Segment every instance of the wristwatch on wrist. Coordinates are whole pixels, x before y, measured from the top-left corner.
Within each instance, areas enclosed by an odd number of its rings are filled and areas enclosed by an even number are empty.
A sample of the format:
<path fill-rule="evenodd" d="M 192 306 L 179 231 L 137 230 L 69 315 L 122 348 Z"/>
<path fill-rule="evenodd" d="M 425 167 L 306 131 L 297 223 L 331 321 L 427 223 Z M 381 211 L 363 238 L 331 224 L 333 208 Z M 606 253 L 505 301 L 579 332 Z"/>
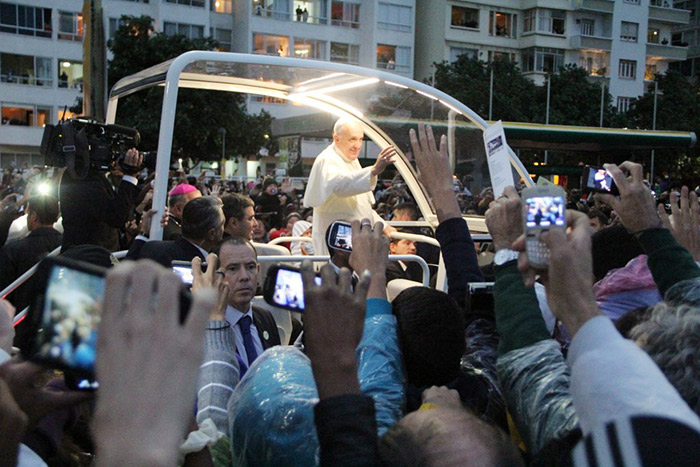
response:
<path fill-rule="evenodd" d="M 495 253 L 494 258 L 494 264 L 497 266 L 501 266 L 510 261 L 517 260 L 519 253 L 516 251 L 509 249 L 501 249 Z"/>

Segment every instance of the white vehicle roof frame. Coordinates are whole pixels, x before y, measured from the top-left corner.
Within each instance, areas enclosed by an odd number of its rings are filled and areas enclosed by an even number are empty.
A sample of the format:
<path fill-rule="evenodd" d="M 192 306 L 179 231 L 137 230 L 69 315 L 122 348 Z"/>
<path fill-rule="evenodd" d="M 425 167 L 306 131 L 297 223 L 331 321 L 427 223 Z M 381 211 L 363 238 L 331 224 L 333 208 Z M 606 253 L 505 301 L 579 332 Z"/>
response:
<path fill-rule="evenodd" d="M 382 149 L 394 143 L 390 137 L 369 118 L 357 113 L 334 97 L 323 95 L 294 95 L 294 88 L 269 81 L 261 81 L 233 76 L 184 72 L 186 67 L 195 62 L 216 62 L 227 64 L 263 65 L 316 70 L 349 75 L 386 82 L 413 90 L 432 99 L 448 108 L 451 120 L 457 113 L 461 114 L 482 131 L 489 126 L 487 122 L 465 105 L 452 97 L 430 86 L 396 74 L 346 64 L 266 55 L 216 52 L 211 51 L 192 51 L 122 79 L 114 85 L 110 93 L 107 112 L 107 123 L 115 123 L 118 102 L 120 98 L 147 88 L 161 85 L 165 86 L 162 107 L 157 156 L 153 201 L 154 206 L 165 206 L 167 197 L 168 177 L 173 138 L 175 113 L 179 87 L 217 90 L 269 96 L 284 99 L 295 100 L 308 106 L 340 116 L 355 118 L 362 124 L 367 136 Z M 425 219 L 436 224 L 435 212 L 425 191 L 418 181 L 415 173 L 405 156 L 399 151 L 401 156 L 395 165 L 413 195 Z M 533 184 L 527 171 L 509 146 L 510 163 L 527 184 Z M 485 232 L 484 218 L 466 217 L 470 228 Z M 151 227 L 150 239 L 162 239 L 162 227 L 155 221 Z M 453 154 L 454 137 L 448 133 L 448 146 Z"/>

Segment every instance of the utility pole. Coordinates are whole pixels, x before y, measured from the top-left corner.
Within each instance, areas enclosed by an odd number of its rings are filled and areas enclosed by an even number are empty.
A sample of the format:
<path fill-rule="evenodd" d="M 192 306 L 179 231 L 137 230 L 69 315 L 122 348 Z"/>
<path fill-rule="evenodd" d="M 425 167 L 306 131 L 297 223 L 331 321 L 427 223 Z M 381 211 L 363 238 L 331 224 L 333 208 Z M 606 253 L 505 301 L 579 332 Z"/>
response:
<path fill-rule="evenodd" d="M 654 94 L 653 107 L 652 126 L 652 130 L 656 130 L 657 103 L 658 89 L 658 82 L 655 78 L 654 85 Z M 653 187 L 654 179 L 654 169 L 655 155 L 655 151 L 653 148 L 651 151 L 650 178 L 650 182 Z"/>
<path fill-rule="evenodd" d="M 604 105 L 605 89 L 605 85 L 604 82 L 601 86 L 600 117 L 599 121 L 599 125 L 602 129 L 603 126 L 604 112 Z"/>
<path fill-rule="evenodd" d="M 106 111 L 106 91 L 107 87 L 105 34 L 103 20 L 102 0 L 85 0 L 82 11 L 84 28 L 83 49 L 83 114 L 104 122 Z"/>
<path fill-rule="evenodd" d="M 546 104 L 546 108 L 545 125 L 549 125 L 550 100 L 551 84 L 551 74 L 548 73 L 547 78 L 547 83 Z M 544 155 L 544 160 L 545 166 L 548 162 L 548 150 L 545 150 Z"/>
<path fill-rule="evenodd" d="M 492 61 L 490 68 L 491 68 L 490 75 L 490 82 L 489 103 L 489 121 L 493 121 L 492 113 L 493 105 L 493 96 L 494 78 L 494 74 L 493 63 Z"/>

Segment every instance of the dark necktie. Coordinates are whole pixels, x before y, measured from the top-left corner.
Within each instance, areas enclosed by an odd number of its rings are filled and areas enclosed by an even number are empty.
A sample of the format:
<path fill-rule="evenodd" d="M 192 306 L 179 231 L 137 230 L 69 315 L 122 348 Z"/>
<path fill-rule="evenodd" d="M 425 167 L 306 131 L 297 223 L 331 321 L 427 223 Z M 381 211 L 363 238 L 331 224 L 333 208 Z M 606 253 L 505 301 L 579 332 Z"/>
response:
<path fill-rule="evenodd" d="M 257 357 L 257 352 L 256 352 L 253 340 L 251 333 L 251 327 L 252 319 L 248 316 L 243 316 L 238 322 L 240 327 L 243 338 L 243 341 L 247 356 L 248 363 L 249 367 Z"/>

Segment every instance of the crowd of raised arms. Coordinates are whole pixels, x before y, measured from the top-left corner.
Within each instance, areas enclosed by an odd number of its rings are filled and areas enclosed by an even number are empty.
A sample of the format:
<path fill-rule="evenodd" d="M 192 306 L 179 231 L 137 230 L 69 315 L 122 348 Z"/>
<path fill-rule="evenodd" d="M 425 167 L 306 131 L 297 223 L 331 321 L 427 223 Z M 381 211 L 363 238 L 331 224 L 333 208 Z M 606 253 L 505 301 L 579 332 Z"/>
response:
<path fill-rule="evenodd" d="M 52 328 L 61 345 L 46 344 L 49 356 L 78 362 L 93 356 L 99 390 L 75 390 L 64 372 L 35 360 L 37 297 L 48 293 L 37 274 L 0 300 L 0 466 L 79 465 L 142 466 L 507 466 L 530 465 L 623 466 L 700 466 L 700 208 L 696 191 L 664 182 L 650 187 L 641 165 L 631 162 L 604 165 L 620 195 L 566 192 L 566 228 L 549 230 L 539 237 L 549 251 L 548 265 L 537 268 L 527 253 L 521 183 L 495 198 L 490 189 L 474 194 L 452 173 L 445 140 L 423 124 L 409 132 L 410 154 L 440 224 L 398 228 L 398 232 L 434 237 L 440 247 L 417 241 L 418 237 L 388 238 L 385 224 L 375 219 L 347 219 L 352 227 L 352 252 L 331 248 L 328 264 L 300 259 L 303 313 L 272 309 L 260 299 L 268 264 L 258 259 L 285 247 L 295 256 L 315 255 L 312 242 L 299 239 L 271 247 L 268 242 L 280 237 L 312 237 L 314 209 L 304 207 L 304 181 L 260 176 L 255 182 L 231 182 L 173 171 L 165 210 L 152 205 L 154 175 L 127 169 L 141 166 L 138 151 L 128 151 L 126 165 L 103 176 L 59 184 L 62 170 L 5 170 L 0 187 L 0 289 L 6 288 L 49 253 L 61 247 L 61 257 L 106 268 L 104 296 L 92 325 L 75 317 Z M 399 176 L 374 186 L 374 210 L 386 221 L 419 221 L 422 214 Z M 474 242 L 463 214 L 483 215 L 491 240 Z M 430 266 L 424 287 L 421 269 L 408 261 L 390 261 L 389 255 L 420 255 Z M 192 266 L 191 297 L 173 270 L 173 262 Z M 438 262 L 446 273 L 446 293 L 436 289 Z M 163 225 L 163 240 L 148 239 L 154 221 Z M 54 299 L 55 315 L 79 295 Z M 112 252 L 125 250 L 125 257 L 117 261 Z"/>

